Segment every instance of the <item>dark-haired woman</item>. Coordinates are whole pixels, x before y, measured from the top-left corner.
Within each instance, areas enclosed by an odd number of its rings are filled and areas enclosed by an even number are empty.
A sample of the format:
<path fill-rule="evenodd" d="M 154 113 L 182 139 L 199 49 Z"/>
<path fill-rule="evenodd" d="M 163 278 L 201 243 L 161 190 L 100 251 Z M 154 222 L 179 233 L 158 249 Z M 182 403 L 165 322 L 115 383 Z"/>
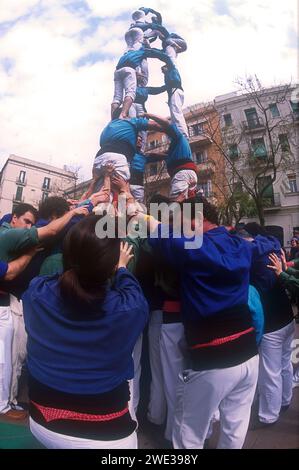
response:
<path fill-rule="evenodd" d="M 137 280 L 125 267 L 132 256 L 127 244 L 121 244 L 119 238 L 97 238 L 95 231 L 99 216 L 91 215 L 73 227 L 66 237 L 63 249 L 63 260 L 64 270 L 62 274 L 49 277 L 38 277 L 33 280 L 23 298 L 25 322 L 28 335 L 28 355 L 30 414 L 30 428 L 35 437 L 47 448 L 137 448 L 136 423 L 131 417 L 128 408 L 129 394 L 128 381 L 133 375 L 132 353 L 134 346 L 148 319 L 148 306 Z M 109 281 L 114 273 L 113 282 Z"/>

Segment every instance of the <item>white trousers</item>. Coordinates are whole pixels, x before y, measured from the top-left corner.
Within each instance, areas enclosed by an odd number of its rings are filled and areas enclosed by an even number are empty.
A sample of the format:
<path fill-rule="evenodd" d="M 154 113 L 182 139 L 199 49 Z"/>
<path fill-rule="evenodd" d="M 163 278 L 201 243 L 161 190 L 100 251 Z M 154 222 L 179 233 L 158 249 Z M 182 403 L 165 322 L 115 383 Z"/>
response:
<path fill-rule="evenodd" d="M 292 397 L 292 388 L 293 370 L 291 360 L 292 349 L 291 344 L 294 336 L 295 328 L 294 320 L 282 329 L 269 333 L 263 335 L 259 348 L 260 361 L 258 382 L 259 396 L 259 420 L 266 423 L 272 423 L 278 420 L 281 406 L 286 406 L 290 404 Z"/>
<path fill-rule="evenodd" d="M 131 97 L 133 102 L 135 100 L 137 83 L 136 72 L 133 68 L 129 67 L 124 67 L 118 70 L 115 70 L 114 75 L 114 94 L 113 98 L 112 103 L 116 103 L 120 105 L 123 101 L 123 95 L 125 92 L 125 97 Z"/>
<path fill-rule="evenodd" d="M 175 199 L 179 194 L 183 193 L 187 199 L 189 190 L 194 190 L 196 187 L 198 179 L 195 171 L 186 169 L 186 170 L 182 169 L 175 174 L 171 180 L 171 185 L 170 198 Z"/>
<path fill-rule="evenodd" d="M 169 107 L 171 119 L 171 123 L 176 125 L 179 130 L 183 134 L 188 138 L 189 138 L 188 128 L 185 120 L 183 112 L 184 96 L 184 92 L 180 89 L 176 89 L 172 95 L 169 102 Z"/>
<path fill-rule="evenodd" d="M 148 337 L 149 357 L 151 372 L 150 397 L 148 407 L 147 417 L 150 422 L 157 425 L 163 425 L 166 415 L 166 403 L 161 358 L 160 343 L 162 320 L 162 310 L 155 310 L 151 312 L 148 330 Z"/>
<path fill-rule="evenodd" d="M 134 378 L 129 381 L 130 395 L 129 410 L 131 415 L 133 419 L 136 419 L 136 414 L 139 402 L 140 396 L 140 388 L 141 366 L 141 358 L 142 350 L 143 334 L 141 334 L 138 339 L 134 347 L 133 353 L 134 371 Z"/>
<path fill-rule="evenodd" d="M 18 383 L 21 375 L 22 369 L 26 359 L 27 349 L 26 351 L 27 343 L 27 334 L 25 328 L 23 313 L 23 308 L 22 301 L 18 301 L 16 297 L 10 295 L 10 305 L 13 321 L 13 325 L 14 331 L 12 347 L 12 374 L 10 394 L 10 402 L 16 404 L 17 404 L 18 387 Z"/>
<path fill-rule="evenodd" d="M 144 186 L 138 185 L 130 185 L 131 194 L 132 194 L 135 200 L 141 203 L 145 202 L 144 201 Z"/>
<path fill-rule="evenodd" d="M 93 168 L 94 171 L 102 171 L 103 167 L 109 164 L 113 165 L 116 173 L 120 175 L 125 181 L 129 181 L 130 175 L 129 165 L 126 157 L 122 154 L 111 152 L 106 152 L 102 154 L 95 157 Z M 101 184 L 97 185 L 96 190 L 99 191 L 103 184 L 104 179 L 102 178 Z"/>
<path fill-rule="evenodd" d="M 161 361 L 162 365 L 164 389 L 167 405 L 167 419 L 165 433 L 165 438 L 171 442 L 172 438 L 175 410 L 177 393 L 177 389 L 179 381 L 179 374 L 184 370 L 184 362 L 185 350 L 182 345 L 184 338 L 184 328 L 182 323 L 173 323 L 171 324 L 162 324 L 160 345 L 161 351 Z"/>
<path fill-rule="evenodd" d="M 135 118 L 138 117 L 143 116 L 144 112 L 145 112 L 142 104 L 137 103 L 133 103 L 130 108 L 128 116 L 131 118 Z M 138 135 L 139 134 L 142 140 L 141 149 L 142 154 L 145 150 L 147 141 L 147 131 L 139 131 Z"/>
<path fill-rule="evenodd" d="M 9 411 L 10 407 L 9 403 L 11 383 L 12 373 L 12 353 L 13 331 L 13 320 L 11 312 L 10 306 L 5 307 L 0 307 L 0 414 Z"/>
<path fill-rule="evenodd" d="M 35 438 L 48 449 L 110 449 L 137 449 L 137 435 L 135 431 L 129 436 L 125 438 L 116 440 L 104 441 L 87 439 L 65 435 L 54 432 L 47 429 L 37 423 L 30 417 L 30 429 Z"/>
<path fill-rule="evenodd" d="M 26 356 L 27 335 L 25 330 L 22 301 L 18 301 L 16 297 L 10 295 L 10 307 L 0 307 L 0 391 L 0 413 L 6 413 L 10 408 L 10 402 L 17 405 L 18 383 Z"/>
<path fill-rule="evenodd" d="M 179 376 L 179 383 L 173 435 L 173 444 L 175 449 L 202 449 L 207 436 L 212 418 L 219 408 L 220 414 L 220 434 L 217 448 L 228 449 L 238 449 L 242 448 L 247 432 L 252 404 L 258 376 L 258 354 L 247 361 L 234 367 L 202 371 L 186 370 Z"/>

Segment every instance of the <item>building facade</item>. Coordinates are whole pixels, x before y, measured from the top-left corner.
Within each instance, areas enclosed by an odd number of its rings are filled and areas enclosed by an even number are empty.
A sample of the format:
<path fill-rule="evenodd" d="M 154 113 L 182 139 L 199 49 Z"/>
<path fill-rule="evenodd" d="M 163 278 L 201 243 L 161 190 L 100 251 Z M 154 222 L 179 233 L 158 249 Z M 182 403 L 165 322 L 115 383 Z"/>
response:
<path fill-rule="evenodd" d="M 22 203 L 28 203 L 37 208 L 39 203 L 52 195 L 63 196 L 65 189 L 75 183 L 76 177 L 74 173 L 69 171 L 14 155 L 10 155 L 3 167 L 0 174 L 0 216 L 10 213 L 15 205 Z"/>
<path fill-rule="evenodd" d="M 281 86 L 258 90 L 256 94 L 236 92 L 216 97 L 214 102 L 219 115 L 224 150 L 233 162 L 233 168 L 226 160 L 225 168 L 227 181 L 231 180 L 230 189 L 234 183 L 233 178 L 234 169 L 239 171 L 249 185 L 256 184 L 259 190 L 266 188 L 263 193 L 264 205 L 265 225 L 279 227 L 283 232 L 285 245 L 288 245 L 292 236 L 299 228 L 299 147 L 298 143 L 299 133 L 299 110 L 298 101 L 294 101 L 296 87 Z M 238 190 L 246 190 L 237 178 Z M 244 220 L 244 222 L 254 220 L 258 221 L 257 217 Z"/>

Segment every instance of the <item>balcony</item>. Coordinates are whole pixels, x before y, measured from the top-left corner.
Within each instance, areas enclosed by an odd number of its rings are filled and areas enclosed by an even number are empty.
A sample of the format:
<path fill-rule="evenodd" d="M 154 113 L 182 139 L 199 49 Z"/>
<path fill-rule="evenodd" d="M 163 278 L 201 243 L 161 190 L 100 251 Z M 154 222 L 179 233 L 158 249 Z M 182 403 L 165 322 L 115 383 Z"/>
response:
<path fill-rule="evenodd" d="M 24 203 L 25 199 L 23 198 L 25 197 L 17 198 L 16 194 L 14 197 L 13 195 L 13 203 L 16 204 Z"/>
<path fill-rule="evenodd" d="M 264 199 L 264 210 L 274 210 L 281 207 L 281 202 L 280 193 L 275 193 L 271 196 L 273 197 L 265 198 Z"/>
<path fill-rule="evenodd" d="M 189 143 L 205 143 L 209 142 L 210 143 L 211 141 L 208 135 L 203 132 L 199 132 L 201 133 L 190 133 L 189 138 Z"/>
<path fill-rule="evenodd" d="M 244 128 L 245 132 L 249 132 L 250 133 L 263 130 L 265 127 L 262 117 L 254 117 L 256 118 L 249 119 L 245 121 L 242 121 L 242 127 Z"/>
<path fill-rule="evenodd" d="M 27 179 L 26 178 L 22 180 L 18 177 L 16 179 L 16 184 L 20 185 L 21 186 L 26 186 L 27 182 Z"/>
<path fill-rule="evenodd" d="M 145 152 L 146 153 L 158 153 L 156 154 L 162 153 L 167 151 L 169 146 L 169 142 L 160 142 L 154 145 L 151 145 L 152 143 L 146 145 Z"/>
<path fill-rule="evenodd" d="M 43 192 L 51 192 L 51 186 L 45 185 L 43 185 L 41 189 L 42 189 Z"/>
<path fill-rule="evenodd" d="M 216 167 L 216 163 L 212 160 L 207 160 L 207 161 L 200 163 L 199 163 L 195 161 L 199 173 L 199 177 L 201 176 L 205 176 L 203 177 L 209 176 L 215 173 Z"/>

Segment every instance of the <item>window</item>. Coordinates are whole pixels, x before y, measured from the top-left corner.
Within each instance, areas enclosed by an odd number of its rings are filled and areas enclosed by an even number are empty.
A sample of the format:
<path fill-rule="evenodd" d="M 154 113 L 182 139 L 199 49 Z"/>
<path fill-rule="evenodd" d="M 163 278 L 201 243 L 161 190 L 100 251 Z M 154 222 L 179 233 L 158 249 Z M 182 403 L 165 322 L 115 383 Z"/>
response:
<path fill-rule="evenodd" d="M 157 174 L 157 163 L 153 164 L 151 164 L 150 167 L 150 176 L 153 176 Z"/>
<path fill-rule="evenodd" d="M 49 193 L 45 192 L 43 192 L 42 197 L 42 202 L 43 202 L 49 197 Z"/>
<path fill-rule="evenodd" d="M 211 180 L 208 180 L 208 181 L 200 183 L 197 186 L 198 190 L 202 192 L 205 197 L 210 197 L 212 194 L 212 185 Z"/>
<path fill-rule="evenodd" d="M 291 194 L 292 193 L 297 193 L 298 191 L 297 181 L 296 178 L 296 174 L 292 174 L 294 175 L 288 175 L 289 185 Z"/>
<path fill-rule="evenodd" d="M 260 125 L 259 118 L 258 116 L 255 108 L 245 109 L 245 113 L 249 129 L 250 128 L 254 128 L 259 126 Z"/>
<path fill-rule="evenodd" d="M 232 159 L 237 158 L 239 154 L 238 148 L 237 144 L 233 144 L 229 146 L 229 158 Z"/>
<path fill-rule="evenodd" d="M 159 140 L 155 139 L 155 140 L 149 142 L 149 148 L 152 149 L 156 148 L 159 144 Z"/>
<path fill-rule="evenodd" d="M 207 155 L 205 151 L 199 151 L 194 153 L 194 161 L 196 164 L 200 164 L 206 162 L 207 160 Z"/>
<path fill-rule="evenodd" d="M 264 158 L 267 157 L 267 152 L 264 140 L 263 138 L 252 139 L 252 149 L 254 157 L 260 158 Z"/>
<path fill-rule="evenodd" d="M 259 193 L 261 193 L 263 189 L 267 186 L 267 187 L 263 193 L 262 197 L 265 198 L 269 199 L 274 200 L 273 188 L 271 176 L 266 176 L 258 178 L 258 185 Z"/>
<path fill-rule="evenodd" d="M 298 116 L 299 114 L 299 101 L 290 101 L 291 109 L 292 107 L 292 112 Z"/>
<path fill-rule="evenodd" d="M 222 117 L 224 118 L 225 126 L 228 127 L 232 125 L 232 118 L 231 114 L 226 114 Z"/>
<path fill-rule="evenodd" d="M 282 152 L 288 152 L 290 151 L 290 147 L 287 135 L 285 134 L 281 134 L 277 137 L 279 137 L 279 141 Z"/>
<path fill-rule="evenodd" d="M 22 201 L 22 199 L 23 187 L 21 186 L 17 186 L 17 189 L 15 199 L 17 201 Z"/>
<path fill-rule="evenodd" d="M 190 126 L 189 129 L 190 136 L 194 136 L 202 134 L 204 132 L 203 123 L 197 123 L 195 124 Z"/>
<path fill-rule="evenodd" d="M 281 116 L 280 115 L 280 113 L 278 107 L 276 103 L 272 103 L 274 104 L 270 104 L 269 109 L 273 118 Z"/>
<path fill-rule="evenodd" d="M 46 177 L 45 176 L 42 189 L 49 189 L 50 187 L 50 178 Z"/>
<path fill-rule="evenodd" d="M 23 171 L 20 171 L 19 177 L 19 181 L 20 183 L 24 183 L 25 181 L 26 172 L 22 170 Z"/>

